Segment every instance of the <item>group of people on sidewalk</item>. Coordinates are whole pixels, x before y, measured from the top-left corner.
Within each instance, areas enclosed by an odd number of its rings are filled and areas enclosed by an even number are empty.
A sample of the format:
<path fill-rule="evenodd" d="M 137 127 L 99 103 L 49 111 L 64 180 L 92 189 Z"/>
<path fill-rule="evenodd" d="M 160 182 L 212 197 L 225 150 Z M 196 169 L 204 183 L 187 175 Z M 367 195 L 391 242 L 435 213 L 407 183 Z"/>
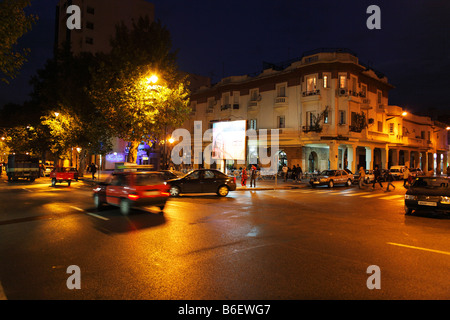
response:
<path fill-rule="evenodd" d="M 374 190 L 377 182 L 383 190 L 383 187 L 382 181 L 383 176 L 378 166 L 376 166 L 373 172 L 374 176 L 374 179 L 372 183 L 372 190 Z M 407 167 L 402 173 L 403 183 L 403 187 L 407 188 L 406 187 L 411 184 L 413 180 L 413 176 Z M 394 178 L 390 170 L 386 170 L 384 173 L 384 179 L 387 183 L 387 187 L 385 191 L 389 192 L 391 185 L 395 189 L 395 185 L 393 184 Z M 366 174 L 364 168 L 360 166 L 359 172 L 360 176 L 359 181 L 359 187 L 360 189 L 364 188 L 364 184 L 366 183 Z M 450 171 L 447 170 L 448 174 Z"/>
<path fill-rule="evenodd" d="M 242 186 L 246 186 L 247 181 L 250 176 L 250 187 L 256 187 L 256 181 L 258 173 L 256 166 L 252 165 L 251 170 L 250 168 L 250 173 L 248 173 L 246 168 L 244 167 L 242 171 L 241 178 L 241 184 Z"/>

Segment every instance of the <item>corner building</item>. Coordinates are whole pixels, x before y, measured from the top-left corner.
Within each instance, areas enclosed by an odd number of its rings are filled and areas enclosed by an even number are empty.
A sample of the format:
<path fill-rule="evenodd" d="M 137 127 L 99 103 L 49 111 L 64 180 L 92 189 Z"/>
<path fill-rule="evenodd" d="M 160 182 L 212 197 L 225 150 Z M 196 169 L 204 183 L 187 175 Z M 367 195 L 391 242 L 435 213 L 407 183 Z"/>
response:
<path fill-rule="evenodd" d="M 202 121 L 202 132 L 212 127 L 213 122 L 239 120 L 247 120 L 247 128 L 256 130 L 265 129 L 279 129 L 279 150 L 270 150 L 268 154 L 279 153 L 279 167 L 286 163 L 289 167 L 300 165 L 304 172 L 314 172 L 329 169 L 342 169 L 347 168 L 355 173 L 360 166 L 371 170 L 376 164 L 382 169 L 389 168 L 393 165 L 402 165 L 440 172 L 448 165 L 448 133 L 446 124 L 433 122 L 430 118 L 417 116 L 398 106 L 390 106 L 388 102 L 388 92 L 394 88 L 385 76 L 374 70 L 361 64 L 355 53 L 345 49 L 318 50 L 303 54 L 302 58 L 284 65 L 267 65 L 261 74 L 253 75 L 231 76 L 210 87 L 204 87 L 192 94 L 191 99 L 192 114 L 190 120 L 185 123 L 184 127 L 194 133 L 194 121 Z M 246 150 L 247 164 L 253 159 L 258 158 L 258 147 L 249 139 Z M 227 165 L 243 166 L 227 160 Z M 204 149 L 211 142 L 203 142 Z"/>

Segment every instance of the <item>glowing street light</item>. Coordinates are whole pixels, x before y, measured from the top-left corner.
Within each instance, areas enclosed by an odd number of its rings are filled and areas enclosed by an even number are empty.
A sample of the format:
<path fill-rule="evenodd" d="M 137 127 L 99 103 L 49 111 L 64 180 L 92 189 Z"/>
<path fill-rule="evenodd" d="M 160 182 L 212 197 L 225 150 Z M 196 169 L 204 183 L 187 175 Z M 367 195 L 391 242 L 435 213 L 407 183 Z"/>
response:
<path fill-rule="evenodd" d="M 403 118 L 404 117 L 408 115 L 408 112 L 404 111 L 402 114 Z"/>
<path fill-rule="evenodd" d="M 149 84 L 153 84 L 157 83 L 159 79 L 158 76 L 154 75 L 153 75 L 147 79 L 147 83 Z"/>

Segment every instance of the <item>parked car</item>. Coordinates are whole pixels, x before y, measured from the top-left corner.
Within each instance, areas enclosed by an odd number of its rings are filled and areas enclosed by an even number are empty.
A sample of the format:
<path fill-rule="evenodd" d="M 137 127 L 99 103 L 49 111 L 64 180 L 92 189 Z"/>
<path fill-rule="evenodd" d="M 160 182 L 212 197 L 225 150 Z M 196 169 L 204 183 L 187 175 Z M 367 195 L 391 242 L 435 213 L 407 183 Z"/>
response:
<path fill-rule="evenodd" d="M 169 197 L 169 188 L 164 179 L 163 173 L 159 172 L 154 172 L 137 171 L 133 172 L 114 172 L 107 181 L 99 183 L 93 191 L 94 205 L 99 209 L 105 204 L 121 207 L 120 210 L 123 215 L 128 215 L 133 207 L 154 206 L 159 208 L 161 214 Z"/>
<path fill-rule="evenodd" d="M 160 170 L 159 172 L 163 173 L 164 177 L 164 178 L 166 181 L 169 180 L 183 177 L 183 176 L 187 174 L 179 171 L 169 170 Z"/>
<path fill-rule="evenodd" d="M 74 180 L 78 180 L 78 173 L 75 168 L 67 167 L 55 167 L 51 173 L 50 174 L 51 182 L 53 187 L 58 183 L 67 182 L 69 187 L 70 186 L 72 181 Z"/>
<path fill-rule="evenodd" d="M 424 175 L 423 171 L 419 168 L 410 168 L 409 170 L 411 174 L 412 178 L 413 177 L 423 176 Z"/>
<path fill-rule="evenodd" d="M 349 174 L 346 170 L 324 170 L 317 176 L 310 178 L 310 185 L 314 188 L 321 185 L 328 185 L 331 189 L 337 184 L 344 184 L 348 186 L 352 185 L 354 178 L 353 174 Z"/>
<path fill-rule="evenodd" d="M 450 179 L 446 177 L 428 177 L 422 176 L 415 178 L 412 185 L 408 189 L 405 195 L 405 214 L 410 214 L 415 210 L 424 212 L 445 213 L 450 213 L 450 189 L 449 187 Z"/>
<path fill-rule="evenodd" d="M 198 169 L 192 171 L 180 178 L 169 180 L 167 182 L 170 186 L 170 196 L 178 196 L 184 193 L 217 193 L 219 196 L 224 197 L 228 195 L 229 191 L 233 191 L 236 190 L 236 178 L 234 177 L 228 176 L 218 170 L 212 169 Z"/>
<path fill-rule="evenodd" d="M 390 169 L 390 171 L 395 180 L 398 180 L 403 179 L 403 174 L 404 170 L 408 167 L 404 166 L 391 166 Z"/>

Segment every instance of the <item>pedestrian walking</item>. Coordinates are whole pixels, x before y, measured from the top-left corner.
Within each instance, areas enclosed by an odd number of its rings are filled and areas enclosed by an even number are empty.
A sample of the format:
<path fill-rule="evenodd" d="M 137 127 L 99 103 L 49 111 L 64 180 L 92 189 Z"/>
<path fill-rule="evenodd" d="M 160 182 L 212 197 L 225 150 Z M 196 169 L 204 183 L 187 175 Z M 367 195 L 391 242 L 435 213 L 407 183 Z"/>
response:
<path fill-rule="evenodd" d="M 92 174 L 92 179 L 95 180 L 95 174 L 97 170 L 96 165 L 93 163 L 92 162 L 89 168 L 91 170 L 89 170 Z"/>
<path fill-rule="evenodd" d="M 359 183 L 359 188 L 362 189 L 365 182 L 365 178 L 366 174 L 364 168 L 361 166 L 359 169 L 359 178 L 358 185 Z"/>
<path fill-rule="evenodd" d="M 293 167 L 291 173 L 291 178 L 295 183 L 296 179 L 297 169 L 296 165 L 293 165 Z"/>
<path fill-rule="evenodd" d="M 394 178 L 391 172 L 389 171 L 391 170 L 387 170 L 385 176 L 386 174 L 386 180 L 388 184 L 386 190 L 388 192 L 392 191 L 389 189 L 391 185 L 395 191 L 395 185 L 392 184 L 394 183 L 392 183 L 394 179 Z"/>
<path fill-rule="evenodd" d="M 252 165 L 251 169 L 250 178 L 250 187 L 256 187 L 257 170 L 256 166 Z"/>
<path fill-rule="evenodd" d="M 381 173 L 379 169 L 378 165 L 375 166 L 374 175 L 374 179 L 372 187 L 373 191 L 375 188 L 376 183 L 379 183 L 380 186 L 383 190 L 383 186 L 381 180 Z"/>
<path fill-rule="evenodd" d="M 301 182 L 302 176 L 302 169 L 300 165 L 297 168 L 297 174 L 296 172 L 297 181 L 300 182 Z"/>
<path fill-rule="evenodd" d="M 285 163 L 282 168 L 282 170 L 284 177 L 284 181 L 286 182 L 287 180 L 288 168 Z"/>
<path fill-rule="evenodd" d="M 404 168 L 406 169 L 403 172 L 403 187 L 407 188 L 406 183 L 407 183 L 409 179 L 411 174 L 408 168 Z"/>
<path fill-rule="evenodd" d="M 246 186 L 246 182 L 248 178 L 248 176 L 246 168 L 244 167 L 242 171 L 241 181 L 241 185 L 244 186 Z"/>

